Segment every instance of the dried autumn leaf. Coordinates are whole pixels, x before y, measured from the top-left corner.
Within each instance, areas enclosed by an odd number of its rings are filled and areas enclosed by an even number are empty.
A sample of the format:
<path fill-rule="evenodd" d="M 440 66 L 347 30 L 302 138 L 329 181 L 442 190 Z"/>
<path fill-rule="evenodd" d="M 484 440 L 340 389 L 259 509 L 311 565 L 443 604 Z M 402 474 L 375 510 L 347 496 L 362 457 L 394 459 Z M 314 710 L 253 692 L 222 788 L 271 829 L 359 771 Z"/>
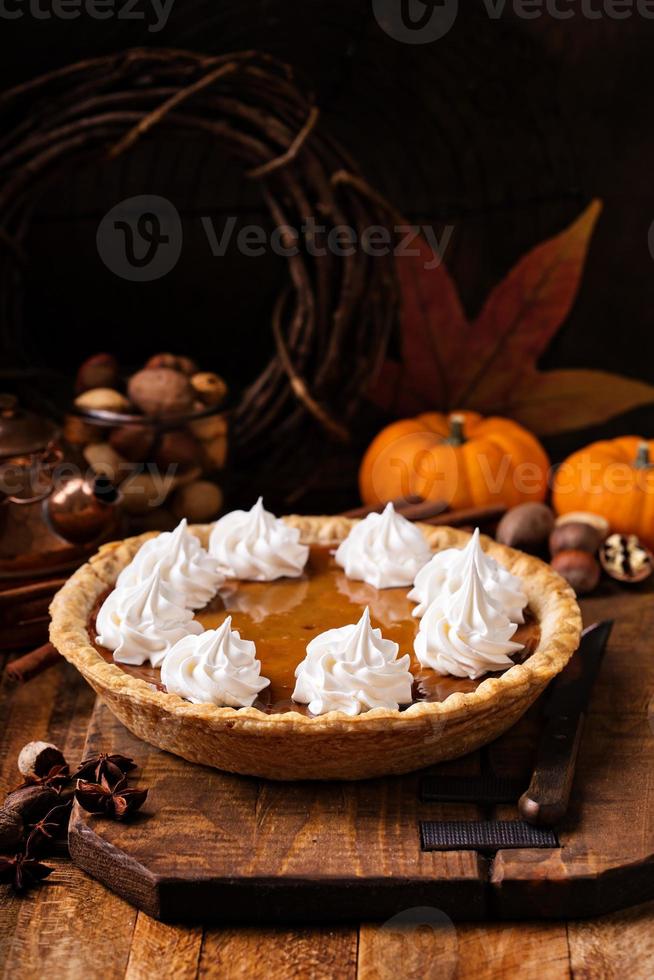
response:
<path fill-rule="evenodd" d="M 569 430 L 579 429 L 605 421 L 614 416 L 646 404 L 654 403 L 654 386 L 637 380 L 601 371 L 587 370 L 555 370 L 544 372 L 530 372 L 515 389 L 506 409 L 514 419 L 538 435 L 545 436 Z"/>
<path fill-rule="evenodd" d="M 512 390 L 528 370 L 533 367 L 568 315 L 577 293 L 591 236 L 601 209 L 601 202 L 594 200 L 575 222 L 558 235 L 538 245 L 524 256 L 504 279 L 490 293 L 470 331 L 466 347 L 466 362 L 470 367 L 465 377 L 459 370 L 460 385 L 455 393 L 455 403 L 483 411 L 504 409 Z"/>
<path fill-rule="evenodd" d="M 401 254 L 396 259 L 402 297 L 401 364 L 387 360 L 368 395 L 382 409 L 400 414 L 408 414 L 448 403 L 453 361 L 463 353 L 469 326 L 456 289 L 443 263 L 424 238 L 419 237 L 410 247 L 419 254 Z"/>

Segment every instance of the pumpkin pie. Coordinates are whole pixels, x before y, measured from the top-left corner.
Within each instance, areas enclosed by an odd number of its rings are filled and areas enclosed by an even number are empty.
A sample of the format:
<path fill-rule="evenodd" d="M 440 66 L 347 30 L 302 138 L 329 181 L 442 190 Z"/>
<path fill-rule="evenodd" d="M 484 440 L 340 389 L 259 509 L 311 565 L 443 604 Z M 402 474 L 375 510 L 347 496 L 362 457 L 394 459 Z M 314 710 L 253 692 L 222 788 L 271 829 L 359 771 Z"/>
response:
<path fill-rule="evenodd" d="M 496 559 L 506 579 L 495 583 L 497 590 L 518 579 L 525 605 L 510 630 L 499 622 L 503 645 L 485 652 L 482 667 L 433 650 L 430 629 L 447 629 L 447 610 L 486 597 L 483 569 L 475 565 L 467 592 L 439 605 L 429 593 L 428 572 L 416 577 L 416 564 L 434 563 L 433 575 L 442 575 L 440 554 L 471 544 L 468 533 L 446 527 L 412 524 L 408 542 L 411 561 L 403 565 L 392 549 L 401 547 L 391 532 L 376 539 L 386 551 L 365 553 L 375 560 L 365 562 L 347 543 L 365 534 L 359 522 L 342 517 L 289 516 L 273 530 L 294 529 L 294 535 L 270 553 L 283 553 L 283 568 L 271 567 L 271 555 L 258 549 L 224 551 L 230 533 L 237 542 L 245 532 L 236 522 L 209 550 L 224 563 L 221 576 L 196 554 L 186 558 L 189 613 L 176 614 L 166 588 L 139 585 L 133 574 L 135 556 L 144 568 L 153 561 L 157 535 L 146 534 L 106 545 L 71 577 L 52 602 L 51 641 L 73 663 L 113 712 L 136 736 L 188 760 L 239 773 L 274 779 L 355 779 L 405 772 L 465 754 L 494 739 L 517 720 L 567 662 L 580 642 L 581 616 L 572 590 L 549 566 L 535 558 L 475 535 L 486 560 Z M 257 670 L 248 673 L 247 700 L 217 704 L 183 688 L 186 697 L 169 691 L 161 678 L 174 676 L 138 655 L 116 663 L 109 615 L 118 580 L 144 608 L 156 601 L 165 603 L 171 649 L 179 654 L 180 631 L 186 635 L 184 650 L 229 645 L 230 654 L 251 665 L 256 650 Z M 362 693 L 344 702 L 316 695 L 310 655 L 323 643 L 362 642 L 362 636 L 375 644 L 375 656 L 392 665 L 398 704 L 394 708 Z M 209 547 L 216 526 L 196 526 L 188 529 L 203 548 Z M 416 602 L 430 600 L 422 620 L 415 615 Z M 139 643 L 149 643 L 147 632 L 139 633 Z"/>

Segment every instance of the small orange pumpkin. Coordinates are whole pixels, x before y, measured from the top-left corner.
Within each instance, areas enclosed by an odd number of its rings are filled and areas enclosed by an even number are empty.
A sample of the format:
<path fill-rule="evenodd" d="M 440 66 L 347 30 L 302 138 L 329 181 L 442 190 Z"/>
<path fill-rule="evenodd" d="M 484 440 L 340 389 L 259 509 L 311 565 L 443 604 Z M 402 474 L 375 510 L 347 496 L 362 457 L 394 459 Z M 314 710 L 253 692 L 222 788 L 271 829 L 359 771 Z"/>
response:
<path fill-rule="evenodd" d="M 360 493 L 365 505 L 377 505 L 389 500 L 415 494 L 432 501 L 445 500 L 453 509 L 500 504 L 511 506 L 527 501 L 543 501 L 547 491 L 549 460 L 542 446 L 532 434 L 513 421 L 498 417 L 484 418 L 475 412 L 459 411 L 450 414 L 428 413 L 393 423 L 379 433 L 366 451 L 359 472 Z"/>
<path fill-rule="evenodd" d="M 553 490 L 553 506 L 559 514 L 575 511 L 585 511 L 599 514 L 608 521 L 611 531 L 623 534 L 635 534 L 650 548 L 654 548 L 654 441 L 649 442 L 636 436 L 627 436 L 610 440 L 598 441 L 574 453 L 562 463 L 555 476 Z"/>

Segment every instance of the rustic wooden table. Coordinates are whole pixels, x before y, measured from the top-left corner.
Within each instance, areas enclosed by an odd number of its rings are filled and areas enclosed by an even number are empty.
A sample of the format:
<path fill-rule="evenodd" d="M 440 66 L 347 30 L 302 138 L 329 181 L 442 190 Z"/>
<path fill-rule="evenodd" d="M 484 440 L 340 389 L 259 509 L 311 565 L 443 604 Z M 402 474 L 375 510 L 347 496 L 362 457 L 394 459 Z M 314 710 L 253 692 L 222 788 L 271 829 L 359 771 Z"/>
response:
<path fill-rule="evenodd" d="M 587 921 L 522 923 L 448 924 L 437 930 L 425 927 L 401 935 L 390 924 L 288 929 L 257 928 L 256 922 L 246 928 L 190 928 L 162 924 L 140 913 L 62 858 L 52 860 L 57 869 L 44 886 L 19 899 L 5 886 L 0 886 L 0 973 L 15 980 L 48 976 L 59 978 L 128 978 L 247 977 L 287 978 L 292 977 L 378 978 L 395 977 L 514 977 L 528 978 L 611 977 L 649 978 L 654 975 L 654 902 L 618 913 Z M 80 757 L 93 704 L 93 694 L 72 667 L 62 663 L 21 687 L 0 686 L 0 793 L 16 782 L 16 756 L 28 740 L 45 739 L 59 744 L 71 760 Z"/>

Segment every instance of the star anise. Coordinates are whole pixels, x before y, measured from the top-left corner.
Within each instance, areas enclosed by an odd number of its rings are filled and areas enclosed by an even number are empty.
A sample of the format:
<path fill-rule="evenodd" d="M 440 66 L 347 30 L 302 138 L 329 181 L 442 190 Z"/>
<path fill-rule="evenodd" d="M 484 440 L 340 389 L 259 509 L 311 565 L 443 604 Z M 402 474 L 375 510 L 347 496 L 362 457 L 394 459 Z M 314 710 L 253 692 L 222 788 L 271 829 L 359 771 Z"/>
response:
<path fill-rule="evenodd" d="M 30 855 L 42 849 L 57 837 L 58 837 L 67 823 L 70 809 L 72 805 L 72 798 L 66 802 L 53 808 L 40 820 L 33 824 L 25 845 L 26 854 Z"/>
<path fill-rule="evenodd" d="M 45 775 L 40 777 L 34 776 L 28 776 L 20 785 L 15 787 L 11 792 L 30 786 L 41 786 L 48 787 L 58 792 L 69 783 L 71 777 L 67 763 L 53 766 Z"/>
<path fill-rule="evenodd" d="M 12 884 L 16 892 L 21 892 L 40 883 L 44 879 L 51 874 L 54 869 L 43 864 L 26 853 L 17 853 L 13 858 L 0 857 L 0 881 Z"/>
<path fill-rule="evenodd" d="M 73 774 L 73 778 L 80 780 L 90 780 L 96 783 L 100 782 L 103 776 L 112 784 L 119 782 L 127 773 L 138 767 L 131 758 L 118 754 L 99 753 L 99 755 L 82 761 L 76 772 Z"/>
<path fill-rule="evenodd" d="M 93 814 L 101 814 L 114 819 L 124 819 L 139 809 L 146 799 L 148 791 L 130 788 L 127 784 L 127 778 L 123 776 L 114 786 L 102 775 L 99 783 L 94 783 L 79 779 L 75 793 L 75 797 L 82 808 Z"/>

